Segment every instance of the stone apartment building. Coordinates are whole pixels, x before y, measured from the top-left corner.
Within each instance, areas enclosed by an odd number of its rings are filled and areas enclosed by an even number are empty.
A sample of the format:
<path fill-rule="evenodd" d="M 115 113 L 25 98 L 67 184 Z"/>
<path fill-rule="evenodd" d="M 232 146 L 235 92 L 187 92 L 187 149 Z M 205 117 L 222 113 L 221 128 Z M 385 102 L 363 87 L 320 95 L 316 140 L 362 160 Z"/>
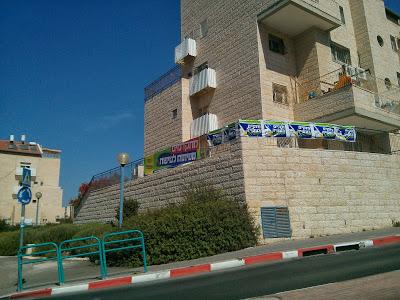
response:
<path fill-rule="evenodd" d="M 400 127 L 399 88 L 400 76 L 399 43 L 400 33 L 399 16 L 386 9 L 382 0 L 351 1 L 347 0 L 307 0 L 211 1 L 201 0 L 195 1 L 181 0 L 181 30 L 182 44 L 176 48 L 176 61 L 181 65 L 182 76 L 168 88 L 148 99 L 145 104 L 145 155 L 165 146 L 192 138 L 191 127 L 203 115 L 208 113 L 216 116 L 215 129 L 241 119 L 263 119 L 331 122 L 339 124 L 350 124 L 358 127 L 359 141 L 365 140 L 367 150 L 373 142 L 383 145 L 388 138 L 388 133 Z M 355 84 L 345 89 L 335 90 L 335 84 L 338 80 L 343 65 L 347 66 L 347 73 L 355 75 Z M 150 92 L 157 87 L 158 81 L 148 87 Z"/>
<path fill-rule="evenodd" d="M 299 238 L 384 227 L 400 220 L 400 144 L 399 139 L 400 117 L 400 40 L 400 17 L 385 7 L 383 0 L 181 0 L 181 43 L 175 48 L 175 67 L 145 88 L 145 131 L 144 152 L 146 156 L 166 147 L 197 137 L 242 119 L 321 122 L 355 126 L 357 130 L 357 143 L 349 143 L 321 140 L 305 140 L 241 137 L 231 142 L 208 149 L 210 157 L 125 183 L 126 196 L 138 199 L 141 210 L 156 208 L 180 198 L 182 186 L 200 182 L 219 187 L 239 201 L 246 202 L 263 232 L 264 239 L 286 237 Z M 83 223 L 98 220 L 109 221 L 113 219 L 118 202 L 118 184 L 89 191 L 77 210 L 76 223 Z"/>
<path fill-rule="evenodd" d="M 32 183 L 31 187 L 32 193 L 32 200 L 30 204 L 26 205 L 26 218 L 35 224 L 36 218 L 37 201 L 35 194 L 40 191 L 43 197 L 39 200 L 39 224 L 56 223 L 60 218 L 64 218 L 65 210 L 62 206 L 62 190 L 59 185 L 60 167 L 60 157 L 61 151 L 44 147 L 34 142 L 25 142 L 25 136 L 19 141 L 14 141 L 14 136 L 10 136 L 10 140 L 0 140 L 0 218 L 10 224 L 19 224 L 21 213 L 21 205 L 16 199 L 22 176 L 22 167 L 31 168 Z"/>

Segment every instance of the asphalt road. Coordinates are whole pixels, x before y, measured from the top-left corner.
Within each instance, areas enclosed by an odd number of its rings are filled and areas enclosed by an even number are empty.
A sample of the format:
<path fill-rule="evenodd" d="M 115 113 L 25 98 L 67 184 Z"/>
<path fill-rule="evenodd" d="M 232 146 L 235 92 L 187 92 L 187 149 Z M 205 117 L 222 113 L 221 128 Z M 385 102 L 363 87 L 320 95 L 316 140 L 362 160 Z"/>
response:
<path fill-rule="evenodd" d="M 400 245 L 387 246 L 346 252 L 330 255 L 313 256 L 284 262 L 255 265 L 183 278 L 171 279 L 150 283 L 145 283 L 114 289 L 107 289 L 57 297 L 53 296 L 52 299 L 119 299 L 192 299 L 241 299 L 271 294 L 291 290 L 368 276 L 400 269 Z"/>

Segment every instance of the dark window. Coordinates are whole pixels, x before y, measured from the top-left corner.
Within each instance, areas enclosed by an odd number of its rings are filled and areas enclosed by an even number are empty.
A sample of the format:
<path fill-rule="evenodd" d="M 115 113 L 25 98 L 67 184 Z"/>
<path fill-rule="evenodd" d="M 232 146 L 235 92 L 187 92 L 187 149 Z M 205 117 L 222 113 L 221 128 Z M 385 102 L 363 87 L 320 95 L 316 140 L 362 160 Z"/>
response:
<path fill-rule="evenodd" d="M 391 35 L 390 37 L 392 49 L 396 52 L 398 51 L 398 47 L 397 42 L 395 37 Z"/>
<path fill-rule="evenodd" d="M 389 78 L 386 78 L 384 79 L 385 85 L 387 88 L 388 89 L 390 89 L 392 86 L 392 84 Z"/>
<path fill-rule="evenodd" d="M 387 9 L 386 10 L 386 15 L 387 19 L 399 25 L 399 21 L 400 19 L 398 15 L 391 11 Z"/>
<path fill-rule="evenodd" d="M 343 24 L 346 24 L 344 12 L 344 10 L 342 6 L 339 7 L 340 11 L 341 20 Z"/>
<path fill-rule="evenodd" d="M 280 238 L 291 237 L 292 232 L 291 231 L 289 212 L 287 207 L 261 207 L 261 216 L 263 236 L 265 238 Z"/>
<path fill-rule="evenodd" d="M 172 112 L 172 119 L 176 119 L 177 117 L 177 109 L 174 109 Z"/>
<path fill-rule="evenodd" d="M 382 37 L 378 35 L 377 38 L 378 43 L 382 48 L 384 44 L 384 41 Z"/>
<path fill-rule="evenodd" d="M 269 49 L 273 52 L 275 52 L 281 54 L 285 54 L 285 48 L 284 41 L 280 38 L 271 34 L 269 34 Z"/>
<path fill-rule="evenodd" d="M 400 74 L 398 71 L 397 74 L 398 86 L 400 86 Z"/>
<path fill-rule="evenodd" d="M 331 43 L 331 52 L 333 61 L 334 61 L 338 62 L 342 64 L 351 65 L 351 60 L 350 51 L 349 49 L 334 43 Z"/>
<path fill-rule="evenodd" d="M 286 105 L 288 105 L 288 94 L 287 87 L 279 84 L 273 83 L 273 100 L 274 102 Z"/>
<path fill-rule="evenodd" d="M 208 62 L 205 62 L 203 63 L 197 67 L 196 67 L 194 71 L 194 75 L 195 75 L 206 69 L 208 69 Z"/>
<path fill-rule="evenodd" d="M 207 36 L 208 30 L 208 22 L 206 18 L 205 20 L 203 20 L 200 24 L 200 30 L 201 36 L 202 38 L 206 36 Z"/>

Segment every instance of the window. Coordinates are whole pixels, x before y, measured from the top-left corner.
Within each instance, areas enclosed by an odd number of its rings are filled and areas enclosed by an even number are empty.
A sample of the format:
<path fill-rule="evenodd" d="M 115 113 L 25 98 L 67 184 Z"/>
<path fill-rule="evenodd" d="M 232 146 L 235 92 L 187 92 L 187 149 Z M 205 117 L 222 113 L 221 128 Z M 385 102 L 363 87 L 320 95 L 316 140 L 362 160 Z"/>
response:
<path fill-rule="evenodd" d="M 206 18 L 205 20 L 203 20 L 200 24 L 200 30 L 201 36 L 202 38 L 206 36 L 207 36 L 208 30 L 208 22 Z"/>
<path fill-rule="evenodd" d="M 390 37 L 391 43 L 391 44 L 393 51 L 397 52 L 398 51 L 398 47 L 397 42 L 395 37 L 391 35 Z"/>
<path fill-rule="evenodd" d="M 276 103 L 285 104 L 283 105 L 288 105 L 288 94 L 287 87 L 279 84 L 273 83 L 273 101 Z"/>
<path fill-rule="evenodd" d="M 269 49 L 273 52 L 278 53 L 284 55 L 285 53 L 285 46 L 283 40 L 280 38 L 271 34 L 269 34 Z"/>
<path fill-rule="evenodd" d="M 339 7 L 340 11 L 341 20 L 343 24 L 346 24 L 344 12 L 344 10 L 342 6 Z"/>
<path fill-rule="evenodd" d="M 392 84 L 389 78 L 385 78 L 384 81 L 386 88 L 389 89 L 392 87 Z"/>
<path fill-rule="evenodd" d="M 177 109 L 174 109 L 172 112 L 172 118 L 174 121 L 177 117 Z"/>
<path fill-rule="evenodd" d="M 398 86 L 400 86 L 400 74 L 398 71 L 397 74 Z"/>
<path fill-rule="evenodd" d="M 197 67 L 195 68 L 194 73 L 195 75 L 206 69 L 208 69 L 208 62 L 205 62 L 203 63 Z"/>
<path fill-rule="evenodd" d="M 382 48 L 384 44 L 384 41 L 382 37 L 378 35 L 377 38 L 378 43 Z"/>
<path fill-rule="evenodd" d="M 331 52 L 333 61 L 337 62 L 342 64 L 351 65 L 350 49 L 349 51 L 349 49 L 334 43 L 331 43 Z"/>

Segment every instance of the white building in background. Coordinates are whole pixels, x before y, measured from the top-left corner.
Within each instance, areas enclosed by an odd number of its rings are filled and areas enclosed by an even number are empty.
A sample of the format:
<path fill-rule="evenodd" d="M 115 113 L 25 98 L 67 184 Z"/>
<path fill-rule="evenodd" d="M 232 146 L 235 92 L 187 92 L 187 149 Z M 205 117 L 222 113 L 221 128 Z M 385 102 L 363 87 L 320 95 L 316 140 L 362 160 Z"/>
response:
<path fill-rule="evenodd" d="M 15 141 L 12 134 L 9 140 L 0 140 L 0 219 L 4 220 L 8 223 L 14 225 L 20 223 L 21 206 L 16 199 L 19 188 L 22 175 L 22 168 L 31 168 L 32 182 L 31 186 L 33 198 L 30 204 L 26 206 L 26 215 L 27 223 L 35 223 L 36 217 L 37 201 L 35 195 L 39 191 L 43 194 L 39 202 L 39 215 L 38 219 L 40 224 L 55 223 L 65 217 L 66 211 L 62 206 L 62 197 L 63 189 L 59 186 L 60 168 L 60 157 L 61 151 L 44 147 L 34 142 L 29 142 L 25 141 L 25 136 L 22 136 L 21 141 Z"/>

